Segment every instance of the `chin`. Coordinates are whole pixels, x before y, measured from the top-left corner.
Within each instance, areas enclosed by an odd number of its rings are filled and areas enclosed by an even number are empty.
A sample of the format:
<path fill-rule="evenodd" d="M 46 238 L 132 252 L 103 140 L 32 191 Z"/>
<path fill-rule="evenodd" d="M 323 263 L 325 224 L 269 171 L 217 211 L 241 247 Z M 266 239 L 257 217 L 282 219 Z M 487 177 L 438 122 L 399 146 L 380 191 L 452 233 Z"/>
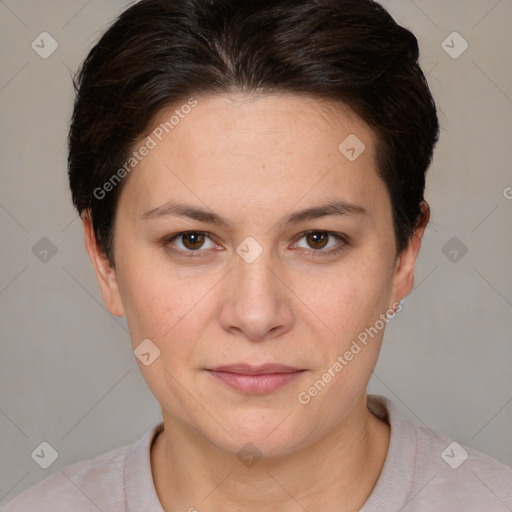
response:
<path fill-rule="evenodd" d="M 241 451 L 254 451 L 268 458 L 279 458 L 290 454 L 314 442 L 315 432 L 308 432 L 308 424 L 304 421 L 298 422 L 298 416 L 289 409 L 280 408 L 275 410 L 263 409 L 258 409 L 234 412 L 221 421 L 219 415 L 217 418 L 225 429 L 217 430 L 213 436 L 205 435 L 213 444 L 222 450 L 239 456 Z M 310 430 L 314 430 L 313 425 Z"/>

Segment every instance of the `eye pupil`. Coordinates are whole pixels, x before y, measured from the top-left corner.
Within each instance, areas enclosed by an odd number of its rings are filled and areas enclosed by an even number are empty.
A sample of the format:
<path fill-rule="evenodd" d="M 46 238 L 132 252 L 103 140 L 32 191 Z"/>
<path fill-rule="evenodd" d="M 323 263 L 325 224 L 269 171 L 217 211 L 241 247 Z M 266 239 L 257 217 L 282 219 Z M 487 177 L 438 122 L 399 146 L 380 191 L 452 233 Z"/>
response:
<path fill-rule="evenodd" d="M 317 249 L 321 249 L 324 248 L 327 242 L 328 235 L 324 233 L 320 233 L 316 232 L 317 233 L 310 233 L 307 235 L 308 239 L 308 244 L 312 247 Z M 320 246 L 316 245 L 319 244 Z"/>
<path fill-rule="evenodd" d="M 203 245 L 204 241 L 204 235 L 199 233 L 189 233 L 182 235 L 183 237 L 183 242 L 185 246 L 189 249 L 198 249 Z M 191 241 L 192 239 L 192 244 L 188 244 L 186 241 L 190 239 Z"/>

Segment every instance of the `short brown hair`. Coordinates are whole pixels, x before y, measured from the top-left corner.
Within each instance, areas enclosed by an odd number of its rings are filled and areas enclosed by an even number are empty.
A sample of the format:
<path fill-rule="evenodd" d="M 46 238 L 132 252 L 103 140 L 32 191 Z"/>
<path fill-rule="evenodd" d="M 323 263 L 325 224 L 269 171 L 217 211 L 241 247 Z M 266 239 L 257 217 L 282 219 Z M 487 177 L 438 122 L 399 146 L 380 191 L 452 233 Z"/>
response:
<path fill-rule="evenodd" d="M 427 172 L 439 134 L 436 107 L 424 75 L 418 64 L 419 50 L 416 37 L 408 30 L 398 25 L 382 6 L 370 0 L 142 0 L 124 11 L 91 50 L 74 79 L 76 97 L 68 141 L 68 169 L 73 202 L 79 213 L 90 212 L 96 237 L 103 251 L 113 264 L 113 229 L 118 198 L 126 178 L 105 197 L 98 198 L 94 191 L 107 182 L 126 161 L 134 147 L 162 109 L 195 95 L 239 91 L 291 92 L 342 103 L 352 109 L 376 134 L 377 166 L 391 198 L 397 253 L 406 247 L 420 217 Z"/>

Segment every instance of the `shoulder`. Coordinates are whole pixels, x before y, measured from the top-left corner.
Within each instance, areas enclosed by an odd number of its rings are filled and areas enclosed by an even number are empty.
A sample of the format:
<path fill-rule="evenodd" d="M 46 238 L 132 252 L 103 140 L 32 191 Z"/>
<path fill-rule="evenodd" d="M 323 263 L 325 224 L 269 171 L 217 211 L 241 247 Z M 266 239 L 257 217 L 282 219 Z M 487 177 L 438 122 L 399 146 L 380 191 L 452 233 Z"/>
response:
<path fill-rule="evenodd" d="M 130 452 L 135 445 L 125 445 L 93 458 L 81 461 L 67 466 L 52 474 L 20 494 L 2 508 L 2 512 L 25 512 L 29 510 L 36 510 L 40 512 L 68 512 L 72 510 L 88 511 L 109 510 L 109 512 L 124 512 L 125 495 L 124 476 L 125 461 Z"/>
<path fill-rule="evenodd" d="M 59 470 L 23 492 L 2 508 L 2 512 L 25 512 L 29 510 L 37 510 L 41 512 L 62 512 L 72 510 L 79 510 L 83 511 L 103 509 L 103 505 L 116 506 L 123 497 L 119 492 L 124 488 L 123 481 L 123 475 L 124 461 L 131 446 L 125 446 L 93 458 L 75 463 Z M 112 508 L 111 511 L 125 510 L 121 508 Z"/>
<path fill-rule="evenodd" d="M 391 437 L 387 456 L 380 477 L 364 511 L 368 512 L 379 509 L 379 507 L 392 505 L 403 512 L 426 512 L 442 510 L 472 512 L 479 512 L 483 510 L 502 511 L 512 510 L 512 469 L 489 456 L 455 441 L 447 436 L 428 427 L 412 421 L 401 414 L 395 404 L 385 397 L 370 395 L 368 402 L 369 410 L 389 423 L 391 428 Z"/>
<path fill-rule="evenodd" d="M 425 485 L 424 500 L 429 496 L 440 497 L 459 505 L 460 510 L 481 510 L 485 507 L 489 510 L 510 510 L 512 506 L 512 468 L 483 453 L 458 442 L 442 434 L 424 426 L 415 425 L 417 440 L 417 445 L 415 474 L 418 481 Z"/>

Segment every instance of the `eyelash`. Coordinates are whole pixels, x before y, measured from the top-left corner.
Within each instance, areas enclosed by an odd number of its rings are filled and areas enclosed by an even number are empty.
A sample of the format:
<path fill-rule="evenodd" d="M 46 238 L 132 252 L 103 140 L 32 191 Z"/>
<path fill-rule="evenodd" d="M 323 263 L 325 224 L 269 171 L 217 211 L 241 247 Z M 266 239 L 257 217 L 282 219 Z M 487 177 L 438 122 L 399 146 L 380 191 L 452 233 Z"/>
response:
<path fill-rule="evenodd" d="M 342 244 L 332 249 L 326 250 L 319 249 L 317 250 L 306 250 L 306 254 L 309 256 L 318 257 L 325 257 L 332 256 L 340 252 L 346 246 L 350 245 L 350 238 L 343 234 L 328 231 L 316 230 L 312 230 L 302 233 L 301 235 L 294 244 L 298 242 L 303 238 L 309 234 L 322 234 L 330 236 L 338 240 Z M 195 251 L 190 250 L 186 251 L 180 250 L 182 249 L 171 248 L 171 243 L 182 236 L 189 234 L 194 234 L 203 235 L 211 239 L 210 233 L 202 231 L 188 231 L 175 234 L 165 238 L 161 242 L 162 246 L 164 246 L 168 252 L 189 258 L 202 257 L 203 250 L 199 249 Z"/>

